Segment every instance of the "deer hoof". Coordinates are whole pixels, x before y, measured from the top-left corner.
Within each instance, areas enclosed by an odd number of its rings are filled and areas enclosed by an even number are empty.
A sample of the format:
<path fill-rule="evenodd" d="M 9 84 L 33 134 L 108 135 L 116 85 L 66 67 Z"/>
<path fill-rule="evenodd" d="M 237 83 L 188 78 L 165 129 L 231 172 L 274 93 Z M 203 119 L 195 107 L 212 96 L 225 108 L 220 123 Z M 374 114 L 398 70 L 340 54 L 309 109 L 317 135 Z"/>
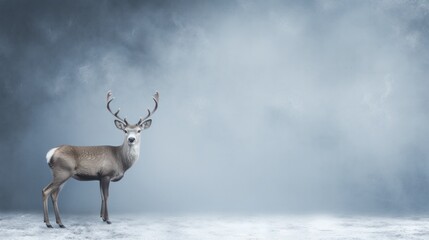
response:
<path fill-rule="evenodd" d="M 49 228 L 53 228 L 53 227 L 50 223 L 46 223 L 46 226 Z"/>
<path fill-rule="evenodd" d="M 104 221 L 108 224 L 111 224 L 111 221 L 108 220 Z"/>
<path fill-rule="evenodd" d="M 63 224 L 59 224 L 59 227 L 62 228 L 66 228 Z"/>

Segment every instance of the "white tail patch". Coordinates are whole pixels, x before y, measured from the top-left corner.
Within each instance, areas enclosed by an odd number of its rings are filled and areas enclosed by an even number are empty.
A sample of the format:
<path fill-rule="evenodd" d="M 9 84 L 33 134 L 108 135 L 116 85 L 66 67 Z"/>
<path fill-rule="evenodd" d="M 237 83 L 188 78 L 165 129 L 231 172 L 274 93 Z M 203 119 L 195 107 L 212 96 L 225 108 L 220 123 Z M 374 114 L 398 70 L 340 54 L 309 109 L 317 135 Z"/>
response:
<path fill-rule="evenodd" d="M 57 148 L 53 148 L 48 151 L 46 157 L 48 165 L 53 155 L 58 148 L 57 146 Z"/>

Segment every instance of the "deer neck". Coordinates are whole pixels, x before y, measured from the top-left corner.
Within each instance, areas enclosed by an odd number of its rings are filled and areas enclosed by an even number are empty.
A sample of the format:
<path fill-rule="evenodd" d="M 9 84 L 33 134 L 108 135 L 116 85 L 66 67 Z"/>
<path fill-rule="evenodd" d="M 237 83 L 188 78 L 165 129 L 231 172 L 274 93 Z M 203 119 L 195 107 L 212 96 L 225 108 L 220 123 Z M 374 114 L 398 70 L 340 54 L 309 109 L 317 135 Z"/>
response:
<path fill-rule="evenodd" d="M 132 144 L 134 145 L 129 145 L 126 140 L 125 140 L 123 144 L 120 146 L 120 150 L 121 158 L 123 164 L 124 170 L 126 170 L 130 168 L 134 163 L 134 162 L 138 160 L 140 152 L 140 143 Z"/>

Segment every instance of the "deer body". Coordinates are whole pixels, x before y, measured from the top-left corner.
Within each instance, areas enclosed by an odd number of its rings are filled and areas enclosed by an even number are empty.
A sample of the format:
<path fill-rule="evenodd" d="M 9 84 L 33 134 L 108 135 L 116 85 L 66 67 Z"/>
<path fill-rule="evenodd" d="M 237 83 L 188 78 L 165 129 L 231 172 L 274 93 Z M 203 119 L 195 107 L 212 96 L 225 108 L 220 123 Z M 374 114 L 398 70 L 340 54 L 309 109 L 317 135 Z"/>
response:
<path fill-rule="evenodd" d="M 117 181 L 121 179 L 126 171 L 132 166 L 134 162 L 138 160 L 139 154 L 139 146 L 134 146 L 130 147 L 126 144 L 119 146 L 77 146 L 63 145 L 53 150 L 55 150 L 49 160 L 48 165 L 54 169 L 71 170 L 72 178 L 83 181 L 88 180 L 99 180 L 102 178 L 109 177 L 113 181 Z"/>
<path fill-rule="evenodd" d="M 125 172 L 138 160 L 140 152 L 140 131 L 150 127 L 152 119 L 145 120 L 156 110 L 158 105 L 158 93 L 154 94 L 155 107 L 152 112 L 148 110 L 148 114 L 145 118 L 141 118 L 137 124 L 128 124 L 125 118 L 122 119 L 118 117 L 119 109 L 115 114 L 111 111 L 109 105 L 113 98 L 110 98 L 111 93 L 109 91 L 107 108 L 117 119 L 115 122 L 116 127 L 126 133 L 126 136 L 123 144 L 119 146 L 76 146 L 64 145 L 51 149 L 46 156 L 47 162 L 52 171 L 53 179 L 42 191 L 44 211 L 44 221 L 48 227 L 52 227 L 49 221 L 48 214 L 48 198 L 51 196 L 57 223 L 60 227 L 64 227 L 60 218 L 57 200 L 62 185 L 70 178 L 82 181 L 97 180 L 100 182 L 100 190 L 102 202 L 100 216 L 106 222 L 110 224 L 107 207 L 108 194 L 110 181 L 116 182 L 123 178 Z"/>

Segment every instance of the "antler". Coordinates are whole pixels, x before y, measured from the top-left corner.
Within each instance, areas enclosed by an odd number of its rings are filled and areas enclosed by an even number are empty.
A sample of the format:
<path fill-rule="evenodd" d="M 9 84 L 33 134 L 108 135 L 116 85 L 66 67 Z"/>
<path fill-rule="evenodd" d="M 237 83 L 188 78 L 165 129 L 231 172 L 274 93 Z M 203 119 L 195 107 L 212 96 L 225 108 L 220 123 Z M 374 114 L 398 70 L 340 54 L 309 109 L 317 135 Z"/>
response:
<path fill-rule="evenodd" d="M 128 125 L 128 123 L 126 119 L 127 118 L 123 118 L 123 119 L 120 117 L 118 115 L 120 111 L 120 108 L 118 108 L 118 109 L 114 114 L 113 112 L 110 108 L 110 103 L 115 99 L 112 96 L 112 92 L 110 91 L 108 91 L 107 96 L 107 108 L 109 112 L 113 115 L 119 120 L 127 125 Z"/>
<path fill-rule="evenodd" d="M 159 98 L 159 93 L 157 92 L 153 95 L 153 99 L 155 103 L 155 106 L 153 110 L 151 112 L 148 108 L 147 111 L 148 113 L 146 117 L 142 118 L 141 117 L 137 125 L 141 124 L 144 120 L 148 119 L 149 117 L 153 115 L 153 113 L 157 110 L 158 106 Z"/>

